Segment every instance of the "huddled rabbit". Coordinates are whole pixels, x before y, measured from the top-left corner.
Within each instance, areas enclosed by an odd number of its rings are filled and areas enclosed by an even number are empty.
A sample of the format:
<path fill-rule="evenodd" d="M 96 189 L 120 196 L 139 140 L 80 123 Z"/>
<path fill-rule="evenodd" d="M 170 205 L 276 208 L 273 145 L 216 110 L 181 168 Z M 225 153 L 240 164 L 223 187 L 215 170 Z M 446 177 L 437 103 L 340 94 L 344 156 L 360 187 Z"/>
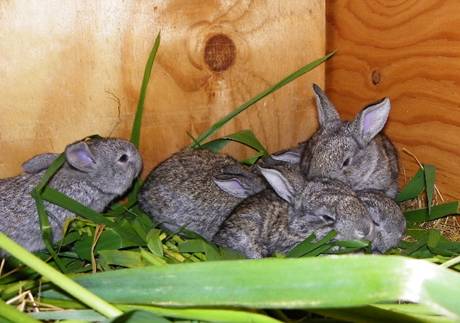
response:
<path fill-rule="evenodd" d="M 375 225 L 375 236 L 372 242 L 372 251 L 382 253 L 398 245 L 404 234 L 406 226 L 406 222 L 403 214 L 399 206 L 395 202 L 380 191 L 370 190 L 363 191 L 358 191 L 357 193 L 360 199 L 365 205 Z"/>
<path fill-rule="evenodd" d="M 318 85 L 314 84 L 313 88 L 316 98 L 320 128 L 307 142 L 300 161 L 301 169 L 307 178 L 322 177 L 328 177 L 339 180 L 350 185 L 355 191 L 369 189 L 380 190 L 393 199 L 396 195 L 398 188 L 397 180 L 399 171 L 397 153 L 392 143 L 381 131 L 386 123 L 391 106 L 388 98 L 368 106 L 357 115 L 353 121 L 341 121 L 339 115 L 334 106 Z"/>
<path fill-rule="evenodd" d="M 164 227 L 172 231 L 179 231 L 183 228 L 197 233 L 209 241 L 217 231 L 221 223 L 225 220 L 236 205 L 246 198 L 266 188 L 266 182 L 257 174 L 228 155 L 216 154 L 208 150 L 187 148 L 172 155 L 152 170 L 146 179 L 139 195 L 139 204 L 141 208 Z"/>
<path fill-rule="evenodd" d="M 93 138 L 95 139 L 84 140 L 68 145 L 65 150 L 65 163 L 50 181 L 49 186 L 61 192 L 96 211 L 101 212 L 107 207 L 109 203 L 126 192 L 140 172 L 142 167 L 141 157 L 133 144 L 125 140 L 112 138 Z M 15 177 L 0 179 L 0 230 L 30 251 L 37 251 L 45 247 L 42 239 L 35 202 L 31 195 L 31 191 L 36 187 L 44 173 L 58 155 L 49 153 L 36 156 L 23 164 L 24 173 Z M 45 207 L 48 212 L 50 224 L 53 232 L 53 241 L 55 242 L 62 238 L 64 221 L 73 217 L 73 213 L 58 206 L 45 202 Z"/>
<path fill-rule="evenodd" d="M 246 199 L 237 206 L 228 218 L 222 225 L 213 240 L 216 244 L 228 247 L 238 251 L 250 258 L 259 258 L 269 256 L 277 252 L 287 252 L 314 232 L 316 238 L 321 238 L 328 232 L 334 229 L 337 233 L 336 239 L 365 239 L 372 240 L 374 236 L 374 225 L 365 206 L 354 192 L 346 185 L 340 182 L 325 178 L 315 178 L 307 182 L 300 173 L 296 164 L 289 167 L 284 165 L 281 171 L 276 169 L 260 168 L 261 173 L 270 185 L 267 189 Z"/>

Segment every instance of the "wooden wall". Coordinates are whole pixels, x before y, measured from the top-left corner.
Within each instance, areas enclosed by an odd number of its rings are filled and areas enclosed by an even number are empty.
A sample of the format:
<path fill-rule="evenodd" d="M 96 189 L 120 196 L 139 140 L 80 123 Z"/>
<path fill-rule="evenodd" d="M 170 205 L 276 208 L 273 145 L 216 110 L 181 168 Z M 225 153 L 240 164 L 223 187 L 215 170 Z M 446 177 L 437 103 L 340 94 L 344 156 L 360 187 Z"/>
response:
<path fill-rule="evenodd" d="M 425 1 L 391 0 L 380 1 L 376 0 L 357 1 L 351 0 L 332 0 L 326 2 L 327 12 L 327 50 L 337 49 L 337 53 L 326 65 L 327 92 L 345 116 L 349 118 L 366 104 L 384 96 L 390 96 L 392 103 L 392 110 L 386 132 L 396 144 L 399 150 L 406 148 L 412 152 L 424 163 L 434 164 L 438 170 L 438 183 L 442 193 L 448 198 L 460 199 L 460 0 L 429 0 Z M 413 159 L 405 153 L 401 153 L 401 163 L 408 175 L 413 175 L 417 167 Z"/>
<path fill-rule="evenodd" d="M 94 133 L 128 138 L 137 100 L 145 62 L 156 34 L 161 30 L 162 41 L 147 96 L 141 146 L 147 170 L 173 152 L 191 143 L 186 131 L 196 136 L 213 122 L 259 92 L 301 66 L 325 54 L 325 9 L 323 0 L 307 1 L 189 0 L 117 1 L 31 1 L 0 1 L 0 147 L 3 155 L 0 161 L 0 178 L 19 173 L 21 162 L 37 153 L 63 150 L 65 144 Z M 316 127 L 316 116 L 311 98 L 311 82 L 324 83 L 324 70 L 322 66 L 260 102 L 226 127 L 223 134 L 250 127 L 271 150 L 292 145 L 310 135 Z M 241 157 L 249 155 L 247 150 L 234 146 L 232 153 Z"/>

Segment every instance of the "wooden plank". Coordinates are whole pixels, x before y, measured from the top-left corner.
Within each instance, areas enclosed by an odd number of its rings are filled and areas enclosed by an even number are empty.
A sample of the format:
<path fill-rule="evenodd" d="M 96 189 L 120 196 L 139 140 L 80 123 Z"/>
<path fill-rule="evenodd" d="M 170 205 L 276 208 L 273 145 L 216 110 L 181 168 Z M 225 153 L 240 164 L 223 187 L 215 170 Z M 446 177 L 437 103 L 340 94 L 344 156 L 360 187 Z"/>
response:
<path fill-rule="evenodd" d="M 190 143 L 186 131 L 196 135 L 229 111 L 294 70 L 325 53 L 325 8 L 323 0 L 270 2 L 265 1 L 185 0 L 123 1 L 4 1 L 0 5 L 0 95 L 1 99 L 0 144 L 3 154 L 0 164 L 0 178 L 19 173 L 20 163 L 35 154 L 47 151 L 61 151 L 67 143 L 95 133 L 128 138 L 138 96 L 144 65 L 156 34 L 161 29 L 162 41 L 147 97 L 141 143 L 146 171 L 173 152 Z M 316 118 L 311 97 L 311 82 L 324 83 L 324 70 L 322 66 L 259 103 L 226 127 L 222 134 L 250 127 L 271 151 L 292 145 L 310 135 L 316 127 Z M 249 156 L 250 151 L 234 145 L 230 152 L 239 157 Z"/>
<path fill-rule="evenodd" d="M 445 197 L 460 199 L 460 15 L 460 2 L 455 0 L 441 1 L 379 1 L 375 0 L 364 1 L 342 0 L 327 2 L 327 50 L 338 49 L 337 53 L 326 67 L 327 91 L 343 115 L 350 117 L 368 103 L 388 95 L 392 102 L 392 110 L 386 132 L 396 144 L 399 150 L 406 148 L 416 155 L 422 162 L 436 165 L 439 172 L 437 182 Z M 414 159 L 405 153 L 401 153 L 401 164 L 407 175 L 412 176 L 418 167 Z"/>

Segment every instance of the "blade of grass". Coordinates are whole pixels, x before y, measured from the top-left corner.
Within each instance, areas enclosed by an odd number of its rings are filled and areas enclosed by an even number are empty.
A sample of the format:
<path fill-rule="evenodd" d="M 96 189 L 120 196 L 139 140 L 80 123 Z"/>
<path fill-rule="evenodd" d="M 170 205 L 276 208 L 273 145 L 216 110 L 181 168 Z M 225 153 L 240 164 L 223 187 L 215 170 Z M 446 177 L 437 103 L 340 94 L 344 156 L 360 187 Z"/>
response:
<path fill-rule="evenodd" d="M 106 320 L 101 323 L 172 323 L 171 321 L 157 315 L 153 313 L 148 311 L 138 310 L 132 310 L 127 312 L 120 316 L 111 320 Z"/>
<path fill-rule="evenodd" d="M 435 180 L 436 170 L 434 166 L 425 164 L 424 167 L 424 172 L 425 182 L 427 201 L 428 211 L 428 215 L 431 215 L 434 191 Z"/>
<path fill-rule="evenodd" d="M 460 274 L 425 261 L 396 256 L 356 255 L 287 259 L 271 258 L 256 260 L 236 260 L 205 262 L 119 270 L 76 277 L 76 281 L 89 288 L 97 294 L 115 303 L 119 303 L 173 306 L 240 306 L 256 308 L 298 308 L 307 309 L 336 308 L 361 306 L 381 302 L 395 302 L 401 300 L 424 304 L 434 311 L 458 320 L 460 316 L 458 301 L 460 297 Z M 57 292 L 46 291 L 44 297 L 61 298 Z"/>
<path fill-rule="evenodd" d="M 102 250 L 97 253 L 102 261 L 107 264 L 130 268 L 145 267 L 145 264 L 141 255 L 140 252 L 125 250 Z"/>
<path fill-rule="evenodd" d="M 379 323 L 383 322 L 402 323 L 446 323 L 453 321 L 445 317 L 441 317 L 436 315 L 418 315 L 415 313 L 396 312 L 397 307 L 390 310 L 383 309 L 376 306 L 364 306 L 360 307 L 345 309 L 336 309 L 314 310 L 313 312 L 326 316 L 350 322 L 363 323 Z"/>
<path fill-rule="evenodd" d="M 106 318 L 95 311 L 83 309 L 84 310 L 75 310 L 46 311 L 31 313 L 32 317 L 42 320 L 50 321 L 67 320 L 81 320 L 93 322 L 98 322 L 102 321 Z"/>
<path fill-rule="evenodd" d="M 92 221 L 97 224 L 103 224 L 109 227 L 114 227 L 116 224 L 99 213 L 68 197 L 60 192 L 49 187 L 46 187 L 43 191 L 41 197 L 45 200 L 52 203 L 62 207 L 86 218 Z"/>
<path fill-rule="evenodd" d="M 122 314 L 122 312 L 99 297 L 90 292 L 86 289 L 32 254 L 2 233 L 0 233 L 0 248 L 2 248 L 11 254 L 16 258 L 42 275 L 51 282 L 90 307 L 107 317 L 114 317 Z"/>
<path fill-rule="evenodd" d="M 135 117 L 133 123 L 131 135 L 131 141 L 138 149 L 140 144 L 140 139 L 142 120 L 143 115 L 145 98 L 148 84 L 150 80 L 152 69 L 161 40 L 160 31 L 156 37 L 154 44 L 151 50 L 144 70 L 144 74 L 141 86 L 139 99 L 136 110 Z M 128 195 L 128 202 L 126 207 L 130 207 L 137 202 L 137 196 L 142 185 L 141 181 L 139 178 L 134 181 L 133 187 Z"/>
<path fill-rule="evenodd" d="M 218 131 L 225 124 L 239 114 L 266 96 L 274 92 L 297 78 L 310 71 L 331 57 L 336 52 L 332 52 L 323 57 L 316 60 L 304 66 L 288 76 L 283 79 L 274 85 L 263 91 L 240 106 L 219 120 L 208 129 L 202 133 L 196 138 L 196 142 L 191 145 L 194 148 L 201 144 L 212 135 Z"/>
<path fill-rule="evenodd" d="M 155 255 L 159 257 L 163 257 L 164 255 L 162 242 L 160 238 L 161 231 L 157 229 L 151 229 L 147 235 L 146 239 L 147 241 L 147 245 L 150 251 Z"/>
<path fill-rule="evenodd" d="M 246 159 L 245 159 L 240 162 L 246 165 L 253 165 L 262 157 L 266 155 L 262 152 L 260 152 L 255 155 Z"/>
<path fill-rule="evenodd" d="M 335 231 L 330 231 L 328 234 L 318 241 L 314 242 L 312 242 L 315 238 L 314 234 L 313 234 L 308 237 L 302 242 L 295 247 L 288 253 L 287 252 L 287 257 L 301 257 L 306 255 L 318 248 L 329 243 L 337 234 Z"/>
<path fill-rule="evenodd" d="M 427 208 L 418 209 L 404 212 L 405 217 L 408 222 L 419 222 L 430 221 L 438 219 L 446 216 L 460 213 L 459 206 L 460 201 L 451 202 L 433 206 L 432 205 L 431 214 L 430 214 Z"/>
<path fill-rule="evenodd" d="M 248 129 L 243 130 L 230 135 L 225 136 L 215 140 L 207 142 L 207 143 L 200 145 L 200 148 L 208 149 L 216 153 L 220 151 L 224 147 L 231 141 L 238 142 L 247 146 L 263 154 L 264 155 L 268 155 L 268 152 L 264 146 L 260 142 L 256 137 L 252 131 Z"/>
<path fill-rule="evenodd" d="M 151 50 L 145 67 L 144 72 L 143 80 L 141 86 L 139 100 L 137 105 L 135 117 L 132 128 L 131 137 L 131 141 L 138 149 L 140 142 L 140 137 L 142 118 L 146 93 L 147 88 L 150 78 L 153 65 L 160 43 L 161 37 L 159 32 L 156 37 L 154 44 Z"/>
<path fill-rule="evenodd" d="M 31 323 L 40 323 L 40 322 L 29 315 L 25 313 L 21 312 L 12 306 L 7 304 L 2 300 L 0 298 L 0 318 L 4 317 L 3 318 L 8 320 L 12 322 Z"/>
<path fill-rule="evenodd" d="M 117 307 L 124 311 L 135 310 L 135 309 L 149 311 L 159 315 L 172 318 L 192 320 L 215 322 L 225 322 L 244 323 L 248 322 L 259 323 L 279 323 L 279 321 L 273 318 L 257 313 L 242 310 L 224 309 L 194 308 L 170 308 L 154 306 L 138 305 L 118 304 Z M 41 302 L 66 309 L 79 309 L 83 308 L 81 304 L 73 301 L 49 299 L 44 298 Z"/>
<path fill-rule="evenodd" d="M 412 199 L 417 197 L 425 188 L 425 178 L 424 171 L 423 169 L 419 169 L 412 179 L 410 180 L 396 197 L 395 200 L 398 202 L 400 202 Z"/>
<path fill-rule="evenodd" d="M 43 199 L 42 194 L 46 187 L 49 182 L 56 173 L 63 165 L 65 162 L 65 155 L 61 154 L 57 159 L 53 161 L 40 180 L 37 186 L 32 190 L 31 195 L 35 200 L 36 204 L 36 207 L 39 219 L 39 223 L 43 241 L 47 249 L 60 269 L 65 273 L 65 268 L 53 247 L 52 242 L 52 231 L 51 227 L 49 223 L 48 215 L 45 207 Z"/>

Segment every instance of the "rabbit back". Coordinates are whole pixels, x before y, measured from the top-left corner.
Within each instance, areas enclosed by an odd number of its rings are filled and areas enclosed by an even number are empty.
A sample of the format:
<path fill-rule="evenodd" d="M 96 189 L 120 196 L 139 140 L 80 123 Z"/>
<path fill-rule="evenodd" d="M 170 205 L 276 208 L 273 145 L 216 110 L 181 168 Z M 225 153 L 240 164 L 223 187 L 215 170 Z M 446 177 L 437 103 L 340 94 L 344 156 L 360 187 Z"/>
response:
<path fill-rule="evenodd" d="M 240 172 L 254 177 L 256 184 L 262 186 L 257 190 L 262 190 L 264 185 L 262 181 L 247 168 L 231 157 L 226 155 L 215 154 L 205 149 L 185 149 L 173 155 L 154 168 L 146 179 L 139 195 L 139 203 L 141 208 L 158 222 L 170 230 L 177 231 L 183 227 L 199 234 L 209 240 L 214 236 L 220 225 L 228 216 L 235 206 L 245 198 L 234 196 L 224 191 L 216 184 L 215 179 L 225 173 Z"/>

